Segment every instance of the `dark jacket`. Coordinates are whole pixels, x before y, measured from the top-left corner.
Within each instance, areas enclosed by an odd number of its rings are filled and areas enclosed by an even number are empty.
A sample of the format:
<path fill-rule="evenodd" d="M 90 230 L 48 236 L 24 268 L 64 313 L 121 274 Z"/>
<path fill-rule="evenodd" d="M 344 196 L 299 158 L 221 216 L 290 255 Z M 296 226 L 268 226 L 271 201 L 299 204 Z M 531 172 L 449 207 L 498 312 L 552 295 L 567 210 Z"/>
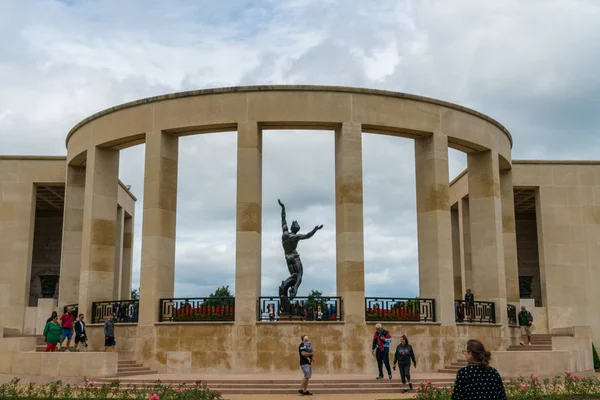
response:
<path fill-rule="evenodd" d="M 454 400 L 506 400 L 507 398 L 503 382 L 497 370 L 493 368 L 486 368 L 479 365 L 470 364 L 458 371 L 451 399 Z"/>
<path fill-rule="evenodd" d="M 532 314 L 528 311 L 527 310 L 519 312 L 518 317 L 519 326 L 531 326 L 533 319 Z"/>
<path fill-rule="evenodd" d="M 78 320 L 74 322 L 75 332 L 76 337 L 86 337 L 85 324 L 83 321 Z"/>
<path fill-rule="evenodd" d="M 474 301 L 474 297 L 473 293 L 466 293 L 465 296 L 465 300 L 463 301 L 469 305 L 473 305 Z"/>
<path fill-rule="evenodd" d="M 105 337 L 114 337 L 114 321 L 112 320 L 108 320 L 107 318 L 104 323 L 104 333 Z"/>
<path fill-rule="evenodd" d="M 394 361 L 393 363 L 395 366 L 397 362 L 400 365 L 410 365 L 411 360 L 416 367 L 416 361 L 413 349 L 410 344 L 405 345 L 399 344 L 396 349 L 394 357 Z"/>

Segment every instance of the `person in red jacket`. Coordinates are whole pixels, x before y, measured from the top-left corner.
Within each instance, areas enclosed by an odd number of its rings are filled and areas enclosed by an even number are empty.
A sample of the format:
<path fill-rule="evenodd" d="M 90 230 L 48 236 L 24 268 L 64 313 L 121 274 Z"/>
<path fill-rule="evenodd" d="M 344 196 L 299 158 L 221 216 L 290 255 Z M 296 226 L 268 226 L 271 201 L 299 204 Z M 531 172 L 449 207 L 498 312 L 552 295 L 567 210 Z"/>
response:
<path fill-rule="evenodd" d="M 378 323 L 376 326 L 376 331 L 373 338 L 372 351 L 373 355 L 376 356 L 378 366 L 379 374 L 376 379 L 383 379 L 383 375 L 382 364 L 385 364 L 388 373 L 389 379 L 392 379 L 392 373 L 389 358 L 389 354 L 392 338 L 388 331 L 382 328 L 382 325 Z"/>

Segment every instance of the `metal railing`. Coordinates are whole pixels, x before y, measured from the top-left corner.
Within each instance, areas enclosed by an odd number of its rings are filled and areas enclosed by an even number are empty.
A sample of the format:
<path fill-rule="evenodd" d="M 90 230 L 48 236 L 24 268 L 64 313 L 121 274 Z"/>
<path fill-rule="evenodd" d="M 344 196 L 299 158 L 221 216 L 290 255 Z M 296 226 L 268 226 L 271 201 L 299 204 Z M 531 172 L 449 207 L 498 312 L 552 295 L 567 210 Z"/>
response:
<path fill-rule="evenodd" d="M 92 304 L 92 323 L 102 323 L 106 319 L 108 315 L 113 315 L 115 323 L 138 323 L 139 304 L 139 300 L 114 300 L 116 301 L 94 302 Z"/>
<path fill-rule="evenodd" d="M 296 297 L 288 303 L 276 296 L 270 297 L 259 297 L 258 302 L 258 310 L 257 321 L 342 321 L 343 311 L 343 301 L 341 297 L 331 297 L 327 296 L 315 297 Z"/>
<path fill-rule="evenodd" d="M 425 298 L 365 298 L 365 321 L 393 321 L 436 322 L 435 305 L 435 299 Z"/>
<path fill-rule="evenodd" d="M 234 321 L 235 315 L 235 297 L 210 297 L 208 298 L 178 298 L 160 299 L 160 309 L 159 322 L 196 322 L 227 321 Z"/>
<path fill-rule="evenodd" d="M 511 304 L 507 304 L 507 315 L 508 325 L 511 326 L 518 326 L 517 315 L 517 308 L 515 305 Z"/>
<path fill-rule="evenodd" d="M 492 302 L 480 301 L 466 302 L 463 300 L 455 300 L 455 308 L 456 322 L 463 323 L 461 322 L 480 323 L 496 323 L 495 312 L 495 304 Z"/>

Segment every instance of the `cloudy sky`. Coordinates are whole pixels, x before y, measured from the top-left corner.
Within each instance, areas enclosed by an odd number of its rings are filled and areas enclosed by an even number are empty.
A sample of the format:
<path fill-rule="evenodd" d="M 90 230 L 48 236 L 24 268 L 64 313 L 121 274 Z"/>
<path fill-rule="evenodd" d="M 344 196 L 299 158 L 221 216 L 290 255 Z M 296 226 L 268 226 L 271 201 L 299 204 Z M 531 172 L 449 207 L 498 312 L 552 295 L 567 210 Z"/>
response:
<path fill-rule="evenodd" d="M 123 102 L 171 92 L 238 85 L 285 84 L 341 85 L 394 90 L 437 98 L 471 107 L 502 122 L 514 135 L 514 159 L 598 159 L 600 155 L 600 27 L 600 0 L 514 0 L 492 1 L 470 0 L 271 0 L 267 1 L 83 0 L 1 0 L 0 13 L 0 154 L 66 155 L 64 138 L 71 127 L 88 115 Z M 298 220 L 304 231 L 323 223 L 324 229 L 298 247 L 306 269 L 301 295 L 314 288 L 331 295 L 335 293 L 334 159 L 332 131 L 270 131 L 265 134 L 263 156 L 263 295 L 274 294 L 287 273 L 280 244 L 279 197 L 286 204 L 290 218 Z M 222 284 L 234 289 L 236 136 L 234 132 L 181 138 L 176 267 L 176 296 L 205 296 Z M 413 141 L 363 134 L 366 295 L 417 296 L 418 288 Z M 139 285 L 144 146 L 122 150 L 120 177 L 138 195 L 133 285 Z M 467 163 L 463 153 L 451 151 L 450 172 L 454 177 Z"/>

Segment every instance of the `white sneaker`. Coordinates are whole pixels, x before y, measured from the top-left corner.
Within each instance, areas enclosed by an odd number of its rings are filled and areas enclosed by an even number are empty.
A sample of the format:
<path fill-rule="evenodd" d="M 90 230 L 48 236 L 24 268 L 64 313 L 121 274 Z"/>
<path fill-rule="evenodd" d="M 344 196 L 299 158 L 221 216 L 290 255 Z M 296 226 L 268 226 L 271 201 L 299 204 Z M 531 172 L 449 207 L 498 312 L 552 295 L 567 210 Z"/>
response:
<path fill-rule="evenodd" d="M 528 346 L 531 346 L 531 343 L 528 343 Z"/>
<path fill-rule="evenodd" d="M 60 350 L 61 348 L 61 343 L 59 342 L 57 346 L 57 349 Z"/>

